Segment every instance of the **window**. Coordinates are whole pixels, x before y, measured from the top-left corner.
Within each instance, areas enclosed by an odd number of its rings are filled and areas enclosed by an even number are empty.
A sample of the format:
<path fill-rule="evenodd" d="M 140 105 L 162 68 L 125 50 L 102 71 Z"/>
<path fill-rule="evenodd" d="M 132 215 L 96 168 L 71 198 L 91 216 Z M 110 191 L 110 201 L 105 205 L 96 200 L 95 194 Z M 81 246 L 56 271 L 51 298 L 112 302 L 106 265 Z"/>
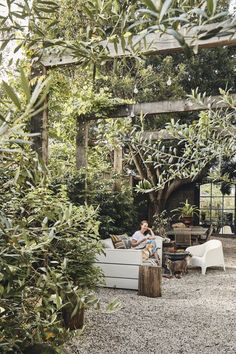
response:
<path fill-rule="evenodd" d="M 200 186 L 200 224 L 212 224 L 216 227 L 218 232 L 223 233 L 228 233 L 232 232 L 235 233 L 235 185 L 231 186 L 231 190 L 229 195 L 223 195 L 220 189 L 220 184 L 207 183 Z"/>

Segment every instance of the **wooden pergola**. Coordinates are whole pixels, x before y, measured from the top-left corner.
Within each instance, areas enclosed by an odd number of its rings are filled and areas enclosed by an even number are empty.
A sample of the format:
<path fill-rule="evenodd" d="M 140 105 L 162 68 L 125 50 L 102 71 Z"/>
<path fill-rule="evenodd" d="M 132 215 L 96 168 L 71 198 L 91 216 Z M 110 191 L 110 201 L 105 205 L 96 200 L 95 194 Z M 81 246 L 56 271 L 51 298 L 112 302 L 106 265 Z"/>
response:
<path fill-rule="evenodd" d="M 226 107 L 226 104 L 222 102 L 220 96 L 215 96 L 211 97 L 206 97 L 202 105 L 185 99 L 144 103 L 139 103 L 132 105 L 123 105 L 114 109 L 108 118 L 123 118 L 138 115 L 142 113 L 146 116 L 160 114 L 206 110 L 211 106 L 214 108 L 219 107 Z M 174 53 L 183 50 L 182 46 L 172 35 L 167 33 L 163 34 L 155 33 L 145 35 L 145 41 L 140 35 L 134 36 L 132 48 L 127 41 L 125 50 L 124 52 L 120 43 L 117 47 L 112 43 L 105 41 L 99 43 L 108 57 L 112 59 L 124 56 L 131 56 L 134 49 L 139 51 L 146 55 L 153 54 Z M 189 47 L 207 48 L 223 46 L 231 46 L 236 45 L 236 32 L 229 32 L 224 35 L 221 32 L 222 27 L 215 36 L 205 39 L 204 36 L 223 25 L 215 23 L 209 25 L 182 30 L 181 33 Z M 33 75 L 46 75 L 47 69 L 61 66 L 78 64 L 79 59 L 76 55 L 76 50 L 73 49 L 73 44 L 71 44 L 70 49 L 59 46 L 51 48 L 44 49 L 33 71 Z M 34 140 L 33 147 L 46 163 L 48 159 L 48 135 L 47 131 L 48 119 L 48 112 L 46 107 L 44 110 L 33 117 L 31 123 L 31 129 L 33 133 L 40 133 Z M 88 125 L 90 120 L 98 119 L 95 114 L 88 117 L 78 117 L 77 122 L 76 153 L 76 164 L 78 169 L 86 167 L 87 163 L 86 158 L 86 151 L 88 143 Z M 117 173 L 121 173 L 122 169 L 122 152 L 118 148 L 114 153 L 114 169 Z M 232 97 L 236 100 L 236 94 Z"/>
<path fill-rule="evenodd" d="M 135 52 L 142 53 L 142 55 L 157 54 L 165 54 L 183 51 L 183 47 L 175 37 L 167 32 L 168 33 L 154 33 L 138 35 L 132 37 L 132 47 L 127 38 L 124 51 L 120 42 L 116 45 L 108 41 L 102 41 L 97 44 L 103 48 L 105 55 L 113 60 L 113 59 L 125 56 L 133 56 Z M 232 32 L 232 26 L 230 22 L 223 23 L 214 23 L 207 25 L 180 29 L 179 33 L 184 39 L 187 46 L 191 48 L 209 48 L 223 46 L 231 46 L 236 45 L 236 33 L 234 29 Z M 76 46 L 69 42 L 67 47 L 57 46 L 47 48 L 41 53 L 40 62 L 46 68 L 50 68 L 65 65 L 78 64 L 80 61 L 76 53 Z M 211 35 L 212 31 L 218 32 L 218 34 L 206 39 L 206 35 Z"/>

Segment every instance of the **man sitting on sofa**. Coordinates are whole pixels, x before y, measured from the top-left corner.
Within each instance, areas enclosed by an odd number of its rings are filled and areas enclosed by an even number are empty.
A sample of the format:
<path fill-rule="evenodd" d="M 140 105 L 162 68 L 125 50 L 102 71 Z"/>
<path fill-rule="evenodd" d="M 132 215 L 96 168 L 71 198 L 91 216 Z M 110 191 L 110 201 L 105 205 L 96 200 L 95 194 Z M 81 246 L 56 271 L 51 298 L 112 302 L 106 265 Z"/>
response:
<path fill-rule="evenodd" d="M 148 223 L 146 220 L 142 220 L 140 224 L 140 230 L 136 231 L 132 236 L 131 240 L 131 244 L 132 248 L 137 249 L 142 249 L 143 251 L 143 260 L 145 260 L 153 256 L 154 256 L 158 265 L 161 262 L 157 253 L 157 249 L 155 241 L 155 236 L 151 228 L 149 228 Z"/>

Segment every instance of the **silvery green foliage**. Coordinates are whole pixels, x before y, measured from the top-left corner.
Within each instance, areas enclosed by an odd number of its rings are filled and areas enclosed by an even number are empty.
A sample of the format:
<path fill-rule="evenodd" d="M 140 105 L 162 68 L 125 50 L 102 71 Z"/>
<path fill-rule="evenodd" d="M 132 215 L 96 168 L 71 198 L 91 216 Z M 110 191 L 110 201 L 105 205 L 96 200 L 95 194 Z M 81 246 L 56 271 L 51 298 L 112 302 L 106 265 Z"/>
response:
<path fill-rule="evenodd" d="M 231 0 L 229 6 L 229 13 L 234 19 L 236 16 L 236 2 L 235 0 Z"/>
<path fill-rule="evenodd" d="M 0 154 L 3 153 L 20 152 L 19 146 L 26 143 L 30 144 L 29 138 L 36 134 L 31 134 L 26 131 L 26 123 L 31 117 L 44 109 L 43 102 L 49 90 L 49 78 L 45 79 L 44 77 L 39 78 L 33 89 L 30 87 L 30 83 L 24 70 L 20 68 L 20 73 L 18 82 L 20 86 L 17 88 L 2 80 L 2 87 L 3 96 L 0 101 L 3 112 L 0 116 Z"/>
<path fill-rule="evenodd" d="M 113 45 L 116 52 L 119 46 L 128 56 L 140 53 L 140 42 L 146 46 L 145 38 L 146 34 L 156 32 L 167 33 L 175 38 L 186 51 L 190 50 L 186 39 L 186 35 L 182 30 L 188 30 L 195 26 L 200 26 L 193 39 L 195 44 L 196 39 L 206 40 L 217 35 L 224 36 L 235 31 L 235 23 L 228 17 L 228 11 L 222 11 L 221 1 L 215 0 L 198 1 L 144 0 L 137 2 L 106 0 L 108 1 L 90 1 L 84 3 L 81 11 L 86 20 L 79 30 L 81 35 L 78 41 L 70 42 L 63 35 L 59 37 L 56 29 L 58 16 L 61 10 L 60 3 L 53 1 L 35 0 L 33 1 L 9 0 L 1 5 L 2 14 L 0 18 L 0 34 L 2 38 L 1 50 L 7 47 L 9 42 L 17 41 L 14 46 L 14 53 L 18 52 L 22 47 L 33 48 L 46 48 L 57 45 L 55 54 L 59 56 L 66 48 L 70 48 L 74 56 L 78 58 L 81 65 L 86 65 L 92 62 L 96 64 L 107 61 L 109 54 L 109 45 Z M 207 25 L 217 21 L 218 25 L 213 28 L 203 29 L 202 25 Z M 140 39 L 133 40 L 133 34 L 140 34 Z M 194 52 L 198 50 L 197 45 L 194 44 Z M 96 30 L 92 27 L 89 23 L 94 23 Z M 41 52 L 37 52 L 38 57 Z"/>
<path fill-rule="evenodd" d="M 193 45 L 193 51 L 197 54 L 198 48 L 197 40 L 206 40 L 217 35 L 224 36 L 230 33 L 234 34 L 235 28 L 235 23 L 229 15 L 228 11 L 223 10 L 221 1 L 217 0 L 195 1 L 184 1 L 178 0 L 174 1 L 168 0 L 163 1 L 161 0 L 156 1 L 152 0 L 140 0 L 140 7 L 136 12 L 136 20 L 128 29 L 133 31 L 135 29 L 136 33 L 141 32 L 140 41 L 133 44 L 132 48 L 138 47 L 140 42 L 145 42 L 145 36 L 150 33 L 166 33 L 172 36 L 176 39 L 186 52 L 190 53 L 190 44 Z M 190 41 L 187 38 L 186 33 L 194 26 L 198 26 L 198 29 Z M 212 23 L 217 23 L 217 26 L 209 28 L 202 26 L 211 24 Z"/>
<path fill-rule="evenodd" d="M 0 353 L 22 353 L 25 347 L 31 343 L 48 341 L 55 345 L 60 344 L 67 339 L 67 332 L 63 325 L 62 318 L 62 310 L 65 304 L 74 300 L 72 304 L 72 316 L 76 315 L 81 307 L 93 305 L 98 306 L 98 300 L 91 290 L 97 283 L 100 272 L 94 267 L 95 255 L 103 249 L 99 239 L 97 210 L 90 206 L 82 205 L 78 207 L 70 203 L 65 189 L 61 188 L 60 193 L 55 193 L 48 187 L 50 175 L 45 167 L 39 162 L 35 153 L 29 148 L 31 135 L 27 131 L 27 124 L 32 116 L 43 109 L 42 104 L 49 87 L 49 80 L 42 77 L 35 81 L 33 90 L 24 71 L 20 69 L 20 78 L 14 86 L 4 81 L 2 87 L 0 126 L 0 233 L 0 306 L 1 320 Z"/>
<path fill-rule="evenodd" d="M 8 0 L 0 2 L 0 62 L 1 60 L 0 76 L 6 78 L 9 71 L 15 71 L 19 63 L 26 54 L 25 49 L 27 48 L 28 54 L 30 50 L 32 56 L 35 47 L 39 46 L 43 46 L 49 30 L 55 24 L 55 20 L 53 17 L 57 12 L 59 8 L 57 3 L 55 1 L 33 0 Z"/>
<path fill-rule="evenodd" d="M 141 131 L 134 133 L 131 145 L 136 154 L 142 157 L 142 162 L 150 171 L 155 172 L 156 178 L 153 180 L 153 173 L 151 173 L 139 183 L 138 190 L 148 193 L 154 191 L 162 190 L 170 183 L 174 180 L 186 180 L 193 181 L 200 177 L 202 173 L 207 174 L 214 180 L 221 180 L 227 178 L 221 175 L 221 166 L 224 160 L 232 160 L 236 155 L 236 130 L 235 126 L 236 120 L 235 112 L 236 108 L 231 96 L 226 92 L 221 90 L 222 100 L 228 103 L 229 108 L 213 110 L 210 106 L 208 111 L 202 111 L 199 115 L 199 119 L 188 124 L 173 120 L 166 125 L 165 136 L 169 136 L 169 140 L 161 138 L 155 142 L 143 138 L 143 134 Z M 198 95 L 198 101 L 204 99 Z M 192 96 L 193 100 L 196 96 L 196 92 Z"/>

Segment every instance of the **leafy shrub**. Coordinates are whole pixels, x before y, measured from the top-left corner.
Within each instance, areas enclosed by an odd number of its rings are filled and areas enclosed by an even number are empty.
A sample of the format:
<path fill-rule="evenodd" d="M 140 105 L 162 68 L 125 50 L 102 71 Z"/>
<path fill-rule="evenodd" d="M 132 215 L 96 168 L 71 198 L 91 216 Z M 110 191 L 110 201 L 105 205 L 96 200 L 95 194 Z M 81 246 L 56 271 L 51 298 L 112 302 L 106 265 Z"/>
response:
<path fill-rule="evenodd" d="M 36 156 L 24 151 L 22 155 L 15 155 L 15 163 L 5 164 L 4 171 L 0 178 L 1 196 L 0 231 L 0 246 L 2 251 L 0 259 L 0 297 L 1 327 L 0 352 L 5 353 L 20 353 L 29 345 L 36 342 L 50 342 L 55 346 L 60 345 L 68 336 L 63 324 L 62 312 L 66 305 L 73 300 L 72 307 L 75 314 L 88 303 L 96 305 L 97 301 L 92 291 L 100 278 L 100 273 L 94 265 L 95 255 L 100 252 L 102 248 L 99 238 L 99 232 L 98 211 L 91 206 L 83 205 L 76 206 L 71 204 L 67 196 L 66 188 L 62 185 L 57 194 L 48 187 L 45 171 L 38 162 Z"/>
<path fill-rule="evenodd" d="M 166 238 L 168 229 L 170 229 L 170 225 L 171 217 L 169 217 L 167 211 L 165 210 L 158 214 L 154 214 L 153 219 L 153 226 L 152 228 L 155 233 L 156 234 Z"/>
<path fill-rule="evenodd" d="M 132 233 L 134 229 L 137 222 L 137 212 L 135 208 L 131 191 L 127 191 L 115 192 L 97 192 L 92 201 L 94 205 L 99 205 L 99 216 L 100 226 L 99 230 L 100 234 L 103 238 L 109 237 L 109 234 Z"/>
<path fill-rule="evenodd" d="M 74 206 L 67 201 L 64 190 L 55 196 L 47 187 L 31 188 L 22 198 L 14 198 L 8 204 L 11 214 L 11 219 L 2 213 L 0 221 L 1 247 L 4 251 L 1 256 L 0 263 L 1 284 L 0 288 L 1 300 L 2 328 L 0 346 L 2 352 L 11 353 L 20 352 L 25 347 L 36 340 L 40 342 L 51 341 L 55 344 L 59 344 L 65 333 L 62 321 L 61 311 L 64 305 L 71 300 L 72 294 L 75 301 L 74 306 L 75 312 L 79 310 L 87 300 L 91 301 L 91 290 L 95 287 L 100 274 L 93 264 L 96 253 L 101 251 L 102 247 L 99 241 L 98 232 L 99 224 L 97 220 L 97 211 L 91 206 Z M 15 207 L 14 216 L 12 212 Z"/>
<path fill-rule="evenodd" d="M 134 200 L 131 189 L 127 186 L 120 191 L 112 192 L 112 185 L 115 181 L 111 179 L 105 180 L 95 174 L 89 181 L 85 182 L 85 175 L 79 171 L 69 176 L 65 176 L 60 179 L 56 179 L 50 184 L 50 188 L 56 193 L 60 190 L 60 186 L 64 183 L 66 183 L 68 196 L 71 202 L 77 205 L 80 205 L 86 201 L 88 205 L 95 205 L 98 209 L 98 219 L 100 223 L 99 233 L 102 238 L 107 238 L 110 234 L 131 233 L 134 231 L 137 220 L 137 207 L 134 206 Z M 85 189 L 86 182 L 88 187 Z"/>

